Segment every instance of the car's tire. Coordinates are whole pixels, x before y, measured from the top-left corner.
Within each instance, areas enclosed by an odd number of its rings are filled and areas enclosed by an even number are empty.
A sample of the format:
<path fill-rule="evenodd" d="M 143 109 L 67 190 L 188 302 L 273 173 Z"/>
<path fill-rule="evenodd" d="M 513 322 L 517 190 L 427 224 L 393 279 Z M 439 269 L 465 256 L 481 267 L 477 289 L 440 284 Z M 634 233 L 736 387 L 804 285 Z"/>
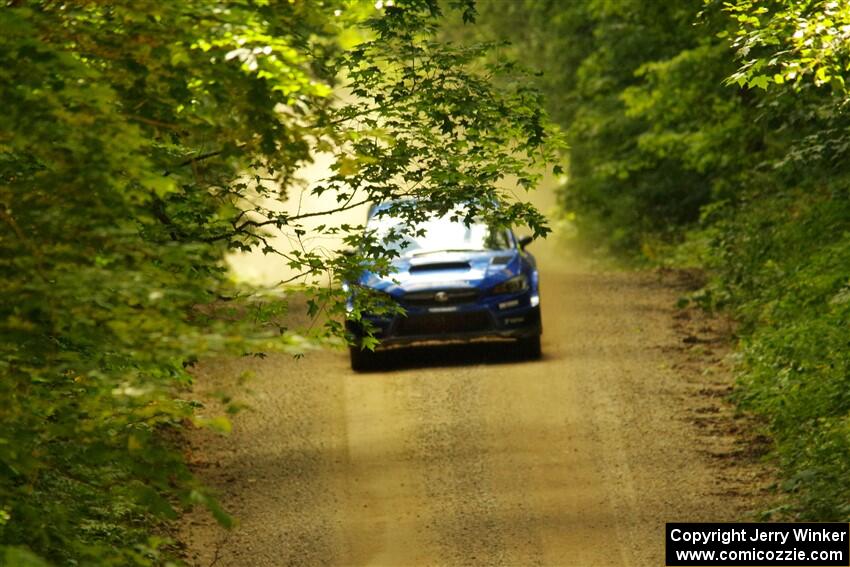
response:
<path fill-rule="evenodd" d="M 534 336 L 521 339 L 518 340 L 518 350 L 521 358 L 528 360 L 536 360 L 540 359 L 542 355 L 541 336 L 539 335 L 534 335 Z"/>
<path fill-rule="evenodd" d="M 358 372 L 373 370 L 377 368 L 377 361 L 378 355 L 373 351 L 356 346 L 349 346 L 350 360 L 350 365 L 352 370 Z"/>

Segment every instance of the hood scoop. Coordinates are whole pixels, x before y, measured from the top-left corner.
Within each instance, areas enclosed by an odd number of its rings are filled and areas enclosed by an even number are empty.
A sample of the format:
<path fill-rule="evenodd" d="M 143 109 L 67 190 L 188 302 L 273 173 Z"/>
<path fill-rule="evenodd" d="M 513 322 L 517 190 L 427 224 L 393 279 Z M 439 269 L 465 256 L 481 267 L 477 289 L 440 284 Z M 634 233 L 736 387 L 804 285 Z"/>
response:
<path fill-rule="evenodd" d="M 465 271 L 470 269 L 470 266 L 469 262 L 439 262 L 416 264 L 410 266 L 408 271 L 412 274 L 434 271 Z"/>

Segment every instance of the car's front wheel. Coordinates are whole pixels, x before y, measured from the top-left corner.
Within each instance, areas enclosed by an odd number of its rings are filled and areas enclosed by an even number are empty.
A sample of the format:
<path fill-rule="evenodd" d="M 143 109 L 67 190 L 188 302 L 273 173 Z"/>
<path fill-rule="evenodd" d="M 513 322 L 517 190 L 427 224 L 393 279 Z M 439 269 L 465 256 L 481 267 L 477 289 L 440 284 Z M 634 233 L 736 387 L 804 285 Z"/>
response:
<path fill-rule="evenodd" d="M 372 370 L 377 369 L 377 359 L 378 355 L 373 351 L 359 347 L 361 346 L 350 346 L 349 348 L 351 369 L 357 372 Z"/>

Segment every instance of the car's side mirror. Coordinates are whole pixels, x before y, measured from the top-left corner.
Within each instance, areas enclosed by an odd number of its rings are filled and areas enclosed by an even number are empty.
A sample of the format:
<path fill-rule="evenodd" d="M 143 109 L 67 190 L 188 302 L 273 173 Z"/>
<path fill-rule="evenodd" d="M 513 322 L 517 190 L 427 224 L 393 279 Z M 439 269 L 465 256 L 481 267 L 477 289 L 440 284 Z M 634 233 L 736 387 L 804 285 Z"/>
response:
<path fill-rule="evenodd" d="M 519 237 L 518 244 L 521 249 L 525 249 L 528 245 L 532 243 L 534 239 L 533 238 L 532 236 L 524 236 L 520 238 Z"/>

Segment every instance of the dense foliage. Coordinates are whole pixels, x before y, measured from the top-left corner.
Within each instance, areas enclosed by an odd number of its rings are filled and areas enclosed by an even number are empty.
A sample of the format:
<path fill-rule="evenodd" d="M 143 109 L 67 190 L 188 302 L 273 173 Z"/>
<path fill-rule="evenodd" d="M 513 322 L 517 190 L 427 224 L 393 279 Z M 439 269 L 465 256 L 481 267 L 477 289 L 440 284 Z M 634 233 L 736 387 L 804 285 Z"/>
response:
<path fill-rule="evenodd" d="M 313 280 L 311 312 L 341 313 L 339 283 L 368 265 L 384 270 L 389 252 L 357 226 L 334 226 L 332 214 L 319 232 L 340 236 L 359 252 L 348 254 L 302 246 L 276 250 L 269 236 L 284 230 L 297 241 L 304 235 L 303 220 L 371 201 L 414 197 L 418 206 L 404 210 L 411 220 L 456 206 L 498 222 L 528 224 L 539 235 L 547 230 L 540 215 L 496 186 L 504 175 L 514 175 L 525 188 L 533 187 L 538 163 L 552 156 L 539 99 L 508 65 L 486 66 L 480 62 L 484 48 L 451 47 L 433 40 L 441 14 L 436 0 L 294 2 L 269 0 L 89 1 L 11 0 L 0 8 L 0 257 L 4 277 L 0 284 L 0 565 L 162 564 L 168 556 L 160 524 L 191 504 L 207 505 L 224 524 L 230 520 L 190 475 L 174 442 L 174 432 L 189 424 L 227 429 L 228 421 L 210 416 L 190 398 L 188 364 L 210 353 L 246 354 L 286 349 L 297 341 L 276 316 L 287 308 L 285 299 L 256 295 L 235 286 L 227 276 L 224 259 L 229 251 L 259 249 Z M 288 216 L 273 204 L 285 200 L 299 169 L 321 152 L 333 155 L 333 173 L 311 191 L 334 194 L 337 208 Z M 452 2 L 467 21 L 475 15 L 471 2 Z M 339 332 L 339 321 L 330 316 L 325 332 Z"/>
<path fill-rule="evenodd" d="M 850 518 L 850 291 L 850 167 L 846 156 L 850 150 L 847 79 L 850 74 L 850 7 L 844 2 L 821 0 L 740 0 L 736 2 L 676 0 L 586 0 L 568 3 L 530 1 L 482 5 L 483 18 L 497 34 L 512 37 L 530 65 L 540 68 L 553 115 L 563 124 L 571 148 L 569 178 L 561 194 L 563 207 L 574 216 L 585 241 L 627 256 L 708 268 L 714 279 L 697 297 L 707 306 L 731 308 L 741 322 L 740 402 L 766 418 L 786 479 L 783 485 L 790 495 L 788 513 L 807 518 L 843 520 Z"/>

